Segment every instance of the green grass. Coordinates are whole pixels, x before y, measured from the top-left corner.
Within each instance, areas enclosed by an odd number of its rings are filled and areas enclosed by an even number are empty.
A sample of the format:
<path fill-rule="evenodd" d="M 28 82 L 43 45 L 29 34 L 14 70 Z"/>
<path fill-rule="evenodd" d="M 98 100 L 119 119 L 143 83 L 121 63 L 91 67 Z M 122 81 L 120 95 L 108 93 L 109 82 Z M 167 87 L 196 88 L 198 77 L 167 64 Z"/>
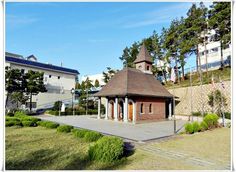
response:
<path fill-rule="evenodd" d="M 176 170 L 189 170 L 214 169 L 214 168 L 198 165 L 193 165 L 185 160 L 180 158 L 172 159 L 165 155 L 153 154 L 142 150 L 138 144 L 135 151 L 135 153 L 115 163 L 104 163 L 93 161 L 89 161 L 87 152 L 90 145 L 95 143 L 88 143 L 79 138 L 74 137 L 73 133 L 59 133 L 54 129 L 48 129 L 41 127 L 29 128 L 31 127 L 6 127 L 6 169 L 9 170 L 13 169 L 24 170 L 96 170 L 106 169 L 119 170 L 167 170 L 171 169 Z M 162 142 L 147 143 L 140 146 L 148 146 L 151 144 L 152 146 L 162 150 L 174 151 L 186 154 L 190 157 L 197 157 L 204 160 L 213 161 L 217 165 L 215 168 L 222 166 L 227 166 L 230 161 L 230 128 L 219 128 L 211 131 L 202 132 L 191 135 L 181 134 L 170 140 Z"/>
<path fill-rule="evenodd" d="M 226 81 L 231 80 L 231 68 L 225 68 L 222 70 L 217 70 L 209 71 L 208 74 L 208 76 L 206 72 L 203 72 L 202 75 L 202 82 L 203 84 L 207 84 L 211 83 L 212 78 L 212 74 L 213 74 L 215 83 L 219 82 L 219 76 L 220 76 L 222 81 Z M 182 87 L 186 87 L 190 86 L 190 76 L 191 75 L 187 74 L 187 78 L 179 83 L 175 84 L 174 84 L 171 82 L 167 82 L 165 86 L 165 87 L 169 89 Z M 197 73 L 193 73 L 192 76 L 192 86 L 199 85 L 200 85 L 199 74 Z"/>
<path fill-rule="evenodd" d="M 56 129 L 48 129 L 41 127 L 32 128 L 26 127 L 22 128 L 10 127 L 6 127 L 6 170 L 13 170 L 15 169 L 20 170 L 75 170 L 73 169 L 80 170 L 107 169 L 112 169 L 121 164 L 124 160 L 119 161 L 115 163 L 104 163 L 89 161 L 87 152 L 90 144 L 82 140 L 83 139 L 75 138 L 70 132 L 69 134 L 56 132 Z"/>

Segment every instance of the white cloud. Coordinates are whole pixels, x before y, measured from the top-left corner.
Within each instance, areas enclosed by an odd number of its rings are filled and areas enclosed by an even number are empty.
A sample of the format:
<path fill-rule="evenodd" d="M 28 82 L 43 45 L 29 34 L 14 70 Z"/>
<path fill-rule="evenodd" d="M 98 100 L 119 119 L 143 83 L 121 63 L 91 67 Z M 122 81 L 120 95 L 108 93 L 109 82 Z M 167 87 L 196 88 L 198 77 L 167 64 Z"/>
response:
<path fill-rule="evenodd" d="M 34 17 L 24 16 L 8 15 L 6 15 L 6 20 L 7 24 L 9 24 L 11 26 L 25 25 L 37 22 L 39 19 Z"/>

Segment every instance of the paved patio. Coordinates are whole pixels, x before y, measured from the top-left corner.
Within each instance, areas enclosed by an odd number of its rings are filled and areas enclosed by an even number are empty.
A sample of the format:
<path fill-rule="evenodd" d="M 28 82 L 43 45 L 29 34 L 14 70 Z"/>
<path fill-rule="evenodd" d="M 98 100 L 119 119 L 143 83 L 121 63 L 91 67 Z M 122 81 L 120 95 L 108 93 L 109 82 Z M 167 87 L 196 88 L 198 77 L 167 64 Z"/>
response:
<path fill-rule="evenodd" d="M 77 128 L 82 128 L 97 131 L 104 134 L 118 136 L 129 140 L 136 141 L 145 141 L 157 139 L 170 136 L 174 134 L 174 122 L 172 121 L 163 121 L 146 123 L 136 124 L 129 123 L 117 122 L 111 120 L 99 119 L 95 118 L 98 116 L 91 115 L 85 116 L 87 115 L 73 116 L 59 116 L 39 115 L 41 116 L 37 116 L 43 120 L 45 120 L 52 121 L 57 123 L 71 125 Z M 187 121 L 181 120 L 177 120 L 176 123 L 177 125 L 176 129 L 180 131 L 182 131 L 183 127 L 186 122 Z"/>

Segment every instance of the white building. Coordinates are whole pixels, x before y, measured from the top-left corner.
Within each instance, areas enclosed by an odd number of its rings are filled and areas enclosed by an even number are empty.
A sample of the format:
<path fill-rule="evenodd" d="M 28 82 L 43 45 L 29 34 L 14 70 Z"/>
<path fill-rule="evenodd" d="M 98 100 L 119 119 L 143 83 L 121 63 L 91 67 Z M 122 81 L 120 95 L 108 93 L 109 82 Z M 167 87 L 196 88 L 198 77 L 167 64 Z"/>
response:
<path fill-rule="evenodd" d="M 221 56 L 220 41 L 214 41 L 215 33 L 215 32 L 216 31 L 212 30 L 207 34 L 206 35 L 208 39 L 206 41 L 206 52 L 204 44 L 199 44 L 199 52 L 200 62 L 203 70 L 206 69 L 206 65 L 208 62 L 208 69 L 211 70 L 218 68 L 221 66 Z M 223 56 L 224 64 L 228 65 L 230 62 L 231 54 L 231 50 L 230 46 L 227 46 L 226 49 L 223 49 Z"/>
<path fill-rule="evenodd" d="M 19 69 L 23 72 L 26 72 L 30 70 L 42 72 L 44 72 L 44 83 L 46 86 L 47 92 L 43 93 L 39 93 L 37 96 L 33 96 L 32 103 L 34 109 L 40 109 L 49 108 L 53 106 L 55 101 L 61 101 L 67 104 L 71 104 L 72 98 L 71 89 L 75 87 L 75 84 L 78 77 L 79 72 L 76 70 L 54 65 L 37 62 L 37 58 L 36 57 L 32 55 L 28 57 L 24 58 L 23 57 L 23 56 L 11 53 L 6 53 L 5 58 L 5 66 L 10 66 L 11 69 Z M 29 106 L 29 103 L 27 103 L 26 106 Z"/>
<path fill-rule="evenodd" d="M 103 79 L 104 79 L 103 74 L 93 74 L 95 75 L 90 75 L 82 76 L 81 78 L 81 82 L 86 80 L 87 76 L 89 79 L 90 80 L 91 80 L 93 85 L 94 85 L 96 80 L 100 81 L 99 82 L 99 83 L 100 86 L 104 86 L 106 84 Z"/>

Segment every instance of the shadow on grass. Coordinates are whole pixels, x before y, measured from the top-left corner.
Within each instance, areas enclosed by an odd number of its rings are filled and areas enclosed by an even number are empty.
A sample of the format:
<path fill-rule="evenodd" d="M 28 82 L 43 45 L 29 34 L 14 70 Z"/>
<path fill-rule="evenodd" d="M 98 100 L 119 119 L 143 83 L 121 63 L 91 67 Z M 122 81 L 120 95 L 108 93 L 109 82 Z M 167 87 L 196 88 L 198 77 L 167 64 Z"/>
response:
<path fill-rule="evenodd" d="M 51 164 L 53 160 L 57 158 L 59 154 L 55 154 L 55 151 L 48 149 L 40 149 L 42 150 L 38 150 L 29 154 L 25 157 L 21 157 L 21 159 L 12 161 L 8 160 L 6 162 L 6 170 L 24 170 L 39 169 L 43 169 Z"/>

